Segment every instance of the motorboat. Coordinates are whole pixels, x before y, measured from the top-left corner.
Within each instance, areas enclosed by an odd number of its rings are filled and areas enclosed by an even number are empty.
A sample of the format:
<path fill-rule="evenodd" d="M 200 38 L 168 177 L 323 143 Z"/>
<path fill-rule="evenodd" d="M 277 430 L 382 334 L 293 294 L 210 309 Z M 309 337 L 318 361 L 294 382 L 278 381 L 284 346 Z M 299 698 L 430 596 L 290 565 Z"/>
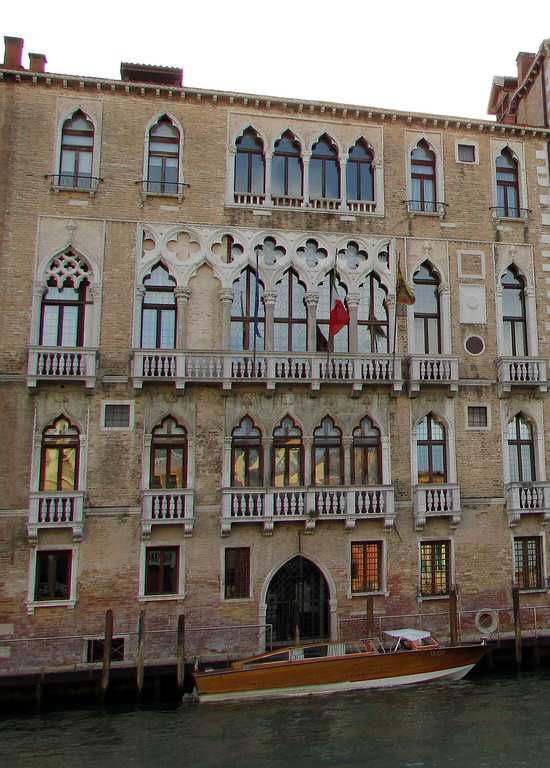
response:
<path fill-rule="evenodd" d="M 423 683 L 441 680 L 459 680 L 466 676 L 483 656 L 486 649 L 483 644 L 446 646 L 440 645 L 429 632 L 410 628 L 384 631 L 385 643 L 376 638 L 368 638 L 349 641 L 327 641 L 282 648 L 234 662 L 224 669 L 207 668 L 194 674 L 196 689 L 201 701 L 220 701 L 315 694 Z"/>

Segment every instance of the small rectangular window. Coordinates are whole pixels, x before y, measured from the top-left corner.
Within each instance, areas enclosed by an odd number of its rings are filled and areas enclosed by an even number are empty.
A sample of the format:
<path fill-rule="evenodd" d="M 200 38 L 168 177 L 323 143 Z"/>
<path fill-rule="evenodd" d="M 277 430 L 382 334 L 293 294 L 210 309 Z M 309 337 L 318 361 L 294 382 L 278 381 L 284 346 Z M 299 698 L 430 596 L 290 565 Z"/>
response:
<path fill-rule="evenodd" d="M 36 553 L 35 600 L 40 601 L 65 600 L 70 599 L 72 550 L 55 550 L 51 551 L 41 550 Z"/>
<path fill-rule="evenodd" d="M 225 599 L 241 599 L 250 597 L 250 549 L 246 547 L 225 548 L 225 589 L 224 593 Z"/>
<path fill-rule="evenodd" d="M 86 645 L 86 659 L 87 663 L 100 663 L 103 661 L 104 645 L 104 639 L 88 639 Z M 124 656 L 125 642 L 124 638 L 117 637 L 113 637 L 111 649 L 111 661 L 114 662 L 124 661 Z"/>
<path fill-rule="evenodd" d="M 468 427 L 473 428 L 486 428 L 488 425 L 488 415 L 487 406 L 468 406 L 467 412 L 468 414 Z"/>
<path fill-rule="evenodd" d="M 458 161 L 466 163 L 475 163 L 475 146 L 466 144 L 458 144 Z"/>
<path fill-rule="evenodd" d="M 130 428 L 131 422 L 131 407 L 129 403 L 104 403 L 103 426 L 105 428 L 111 428 L 126 429 Z"/>
<path fill-rule="evenodd" d="M 514 557 L 515 565 L 514 580 L 520 589 L 539 589 L 543 588 L 543 566 L 541 540 L 540 536 L 532 537 L 514 537 Z"/>
<path fill-rule="evenodd" d="M 425 541 L 420 543 L 420 584 L 422 596 L 444 596 L 449 593 L 450 577 L 450 541 L 444 540 L 442 541 Z"/>
<path fill-rule="evenodd" d="M 381 541 L 377 541 L 371 542 L 366 541 L 362 542 L 353 542 L 351 546 L 351 593 L 379 592 L 382 588 L 382 557 L 383 545 Z"/>
<path fill-rule="evenodd" d="M 167 546 L 165 547 L 147 547 L 146 554 L 145 593 L 147 595 L 178 594 L 179 560 L 179 547 L 175 546 Z"/>

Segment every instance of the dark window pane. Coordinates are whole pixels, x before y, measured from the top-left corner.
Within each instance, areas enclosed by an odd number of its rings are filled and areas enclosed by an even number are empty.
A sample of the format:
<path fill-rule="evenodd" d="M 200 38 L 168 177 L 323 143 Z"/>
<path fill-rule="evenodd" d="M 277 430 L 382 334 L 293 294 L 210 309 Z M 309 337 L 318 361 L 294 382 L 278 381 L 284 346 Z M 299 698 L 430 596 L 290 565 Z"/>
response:
<path fill-rule="evenodd" d="M 312 198 L 320 198 L 323 196 L 322 183 L 323 161 L 316 159 L 311 159 L 309 165 L 309 193 Z"/>
<path fill-rule="evenodd" d="M 284 182 L 285 174 L 285 157 L 275 155 L 272 160 L 271 179 L 272 194 L 277 195 L 285 195 L 285 190 Z"/>
<path fill-rule="evenodd" d="M 224 593 L 225 599 L 244 599 L 250 597 L 250 549 L 247 547 L 234 547 L 225 549 L 225 591 Z"/>

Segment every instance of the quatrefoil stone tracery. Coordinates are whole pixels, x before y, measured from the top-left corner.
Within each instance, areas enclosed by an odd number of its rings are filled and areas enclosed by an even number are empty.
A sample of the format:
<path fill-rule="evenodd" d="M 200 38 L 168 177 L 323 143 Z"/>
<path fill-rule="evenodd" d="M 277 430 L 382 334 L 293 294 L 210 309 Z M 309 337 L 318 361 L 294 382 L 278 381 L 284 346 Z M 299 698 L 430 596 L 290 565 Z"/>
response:
<path fill-rule="evenodd" d="M 67 253 L 57 257 L 53 260 L 49 268 L 46 273 L 46 282 L 48 282 L 53 278 L 57 287 L 61 289 L 64 285 L 67 279 L 71 279 L 74 288 L 78 288 L 84 279 L 89 279 L 90 275 L 90 271 L 88 265 L 82 257 L 71 253 Z"/>
<path fill-rule="evenodd" d="M 361 264 L 367 259 L 367 255 L 364 251 L 359 249 L 356 243 L 350 242 L 345 249 L 340 250 L 338 255 L 343 258 L 349 270 L 357 270 Z"/>
<path fill-rule="evenodd" d="M 286 252 L 284 248 L 276 245 L 276 241 L 272 238 L 266 237 L 262 245 L 258 246 L 263 256 L 264 263 L 268 266 L 274 266 L 280 258 L 284 258 Z"/>
<path fill-rule="evenodd" d="M 303 256 L 308 267 L 317 267 L 320 261 L 327 258 L 327 251 L 319 246 L 318 241 L 311 239 L 306 242 L 305 246 L 297 249 L 297 252 Z"/>

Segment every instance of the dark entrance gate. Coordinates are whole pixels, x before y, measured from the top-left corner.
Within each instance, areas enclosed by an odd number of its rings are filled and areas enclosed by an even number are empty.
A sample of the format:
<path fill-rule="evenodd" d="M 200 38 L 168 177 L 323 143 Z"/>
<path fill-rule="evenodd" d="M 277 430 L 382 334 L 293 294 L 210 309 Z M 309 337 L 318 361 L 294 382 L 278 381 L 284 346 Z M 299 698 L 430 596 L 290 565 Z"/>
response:
<path fill-rule="evenodd" d="M 301 639 L 305 641 L 329 637 L 330 633 L 329 590 L 326 580 L 317 566 L 308 559 L 298 555 L 282 566 L 272 579 L 267 592 L 267 623 L 273 626 L 273 642 L 292 642 L 295 637 L 295 629 L 298 624 Z"/>

